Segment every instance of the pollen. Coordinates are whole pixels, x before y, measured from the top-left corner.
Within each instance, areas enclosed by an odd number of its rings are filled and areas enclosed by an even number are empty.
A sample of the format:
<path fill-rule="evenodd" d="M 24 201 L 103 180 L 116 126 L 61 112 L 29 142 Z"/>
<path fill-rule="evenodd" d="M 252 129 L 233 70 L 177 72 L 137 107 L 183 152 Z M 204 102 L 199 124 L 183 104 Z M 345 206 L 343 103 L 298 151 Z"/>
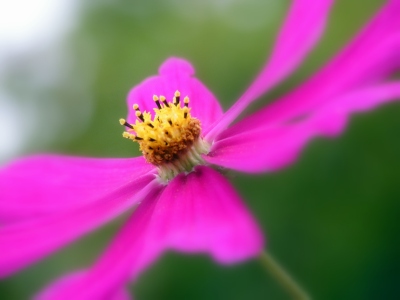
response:
<path fill-rule="evenodd" d="M 169 166 L 177 172 L 180 170 L 187 170 L 202 162 L 200 154 L 205 153 L 207 148 L 201 140 L 201 124 L 199 120 L 191 116 L 191 109 L 189 106 L 189 97 L 185 96 L 181 104 L 180 92 L 176 91 L 171 102 L 163 95 L 154 95 L 153 98 L 155 105 L 153 118 L 151 112 L 141 111 L 139 104 L 134 104 L 133 108 L 135 112 L 136 119 L 134 124 L 130 124 L 124 119 L 119 120 L 121 125 L 127 127 L 127 131 L 123 133 L 123 137 L 129 139 L 138 143 L 146 161 L 159 167 L 163 170 L 169 169 Z"/>

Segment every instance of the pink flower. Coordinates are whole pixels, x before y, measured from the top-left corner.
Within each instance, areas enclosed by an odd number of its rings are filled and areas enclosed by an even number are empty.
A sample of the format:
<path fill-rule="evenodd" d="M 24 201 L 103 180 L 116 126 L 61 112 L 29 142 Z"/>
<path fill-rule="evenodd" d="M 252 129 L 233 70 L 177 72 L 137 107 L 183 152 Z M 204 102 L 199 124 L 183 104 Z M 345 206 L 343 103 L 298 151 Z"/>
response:
<path fill-rule="evenodd" d="M 167 249 L 193 253 L 207 252 L 218 262 L 227 264 L 254 257 L 262 251 L 264 243 L 260 230 L 238 195 L 227 181 L 212 165 L 250 173 L 278 170 L 293 162 L 310 139 L 317 136 L 337 136 L 343 131 L 350 114 L 369 110 L 400 97 L 400 81 L 386 81 L 392 73 L 400 68 L 400 0 L 391 0 L 382 8 L 352 42 L 319 71 L 299 87 L 267 107 L 231 126 L 232 122 L 255 100 L 278 83 L 299 65 L 321 35 L 332 1 L 299 0 L 293 3 L 278 37 L 270 59 L 250 86 L 234 105 L 225 114 L 212 93 L 194 77 L 194 69 L 187 61 L 171 57 L 160 66 L 159 75 L 147 79 L 132 89 L 128 97 L 128 119 L 121 122 L 129 128 L 124 136 L 139 142 L 145 157 L 122 159 L 94 159 L 44 155 L 30 157 L 14 162 L 0 171 L 0 231 L 0 276 L 7 276 L 51 253 L 62 246 L 139 204 L 115 239 L 92 268 L 75 272 L 57 281 L 37 297 L 41 299 L 127 299 L 128 295 L 123 289 L 127 281 L 133 278 Z M 156 116 L 146 115 L 159 105 Z M 179 103 L 172 101 L 164 100 L 164 96 L 169 99 L 181 97 Z"/>

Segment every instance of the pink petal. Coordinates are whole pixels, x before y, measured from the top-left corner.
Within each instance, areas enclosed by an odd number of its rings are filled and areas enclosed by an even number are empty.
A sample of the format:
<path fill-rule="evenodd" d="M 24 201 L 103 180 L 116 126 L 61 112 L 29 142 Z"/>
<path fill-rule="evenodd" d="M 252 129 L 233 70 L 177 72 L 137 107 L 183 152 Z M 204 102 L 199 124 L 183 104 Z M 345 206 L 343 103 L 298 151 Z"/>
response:
<path fill-rule="evenodd" d="M 61 299 L 57 295 L 63 290 L 74 284 L 85 276 L 86 271 L 78 271 L 66 275 L 58 279 L 54 282 L 51 285 L 34 297 L 34 300 L 50 300 Z M 106 295 L 102 298 L 97 298 L 97 300 L 127 300 L 132 299 L 129 294 L 127 290 L 120 288 Z M 72 299 L 77 299 L 78 295 L 75 294 Z"/>
<path fill-rule="evenodd" d="M 58 156 L 54 155 L 41 155 L 24 158 L 16 161 L 0 170 L 0 221 L 22 220 L 48 214 L 62 212 L 79 208 L 94 202 L 100 197 L 117 189 L 138 176 L 150 171 L 155 167 L 145 162 L 143 157 L 128 159 L 100 159 Z"/>
<path fill-rule="evenodd" d="M 199 80 L 194 77 L 194 70 L 190 63 L 182 59 L 172 57 L 166 60 L 161 66 L 159 70 L 159 76 L 156 76 L 148 78 L 138 85 L 133 88 L 129 93 L 127 101 L 128 105 L 128 122 L 134 123 L 136 119 L 135 112 L 132 108 L 133 104 L 137 103 L 142 111 L 153 112 L 153 109 L 157 107 L 153 100 L 153 95 L 162 95 L 166 97 L 168 101 L 172 101 L 175 91 L 179 90 L 181 94 L 181 102 L 186 95 L 190 98 L 190 106 L 192 116 L 200 120 L 202 124 L 203 129 L 207 127 L 222 115 L 222 108 L 214 96 Z"/>
<path fill-rule="evenodd" d="M 228 126 L 247 106 L 292 72 L 303 60 L 319 39 L 324 29 L 333 0 L 323 0 L 319 1 L 309 0 L 298 0 L 293 2 L 278 36 L 275 46 L 269 59 L 259 74 L 250 86 L 234 105 L 226 112 L 222 118 L 217 121 L 209 132 L 205 132 L 207 140 L 214 140 L 216 136 Z"/>
<path fill-rule="evenodd" d="M 0 260 L 0 277 L 6 276 L 47 255 L 60 247 L 117 216 L 132 206 L 139 201 L 153 188 L 159 184 L 155 178 L 154 174 L 152 172 L 145 174 L 137 175 L 137 177 L 128 181 L 125 185 L 114 191 L 105 194 L 94 202 L 87 205 L 76 210 L 50 215 L 48 216 L 7 225 L 0 227 L 0 247 L 1 251 Z"/>
<path fill-rule="evenodd" d="M 67 285 L 57 286 L 54 288 L 51 284 L 45 291 L 51 290 L 54 299 L 61 300 L 67 300 L 72 299 L 76 300 L 103 299 L 121 289 L 131 278 L 136 276 L 151 262 L 159 255 L 161 247 L 149 248 L 146 242 L 147 237 L 147 233 L 154 209 L 161 194 L 164 188 L 160 186 L 154 186 L 126 223 L 115 238 L 106 251 L 92 268 L 87 270 L 83 276 Z"/>
<path fill-rule="evenodd" d="M 301 86 L 274 103 L 262 110 L 248 121 L 248 126 L 256 126 L 259 122 L 268 123 L 285 122 L 293 118 L 318 110 L 321 105 L 325 105 L 327 101 L 333 100 L 353 89 L 358 89 L 384 80 L 395 71 L 400 69 L 400 1 L 396 0 L 388 2 L 347 46 L 323 68 Z"/>
<path fill-rule="evenodd" d="M 205 159 L 210 163 L 245 172 L 258 172 L 275 170 L 283 167 L 296 160 L 302 149 L 310 139 L 316 136 L 335 136 L 341 133 L 344 129 L 350 114 L 357 112 L 361 112 L 373 109 L 380 105 L 400 98 L 400 82 L 395 82 L 368 88 L 353 92 L 330 101 L 316 113 L 296 122 L 279 125 L 272 125 L 260 123 L 255 127 L 249 127 L 244 120 L 235 125 L 221 136 L 221 140 L 214 144 L 213 149 Z"/>
<path fill-rule="evenodd" d="M 151 226 L 146 235 L 151 237 L 154 249 L 162 244 L 164 248 L 169 248 L 187 252 L 208 252 L 218 261 L 222 263 L 230 263 L 249 258 L 259 254 L 263 246 L 263 240 L 262 235 L 252 216 L 248 211 L 235 191 L 224 177 L 209 167 L 199 166 L 188 175 L 182 174 L 176 177 L 166 188 L 158 202 L 153 214 Z"/>
<path fill-rule="evenodd" d="M 160 255 L 164 251 L 170 249 L 193 253 L 202 252 L 209 253 L 218 261 L 222 263 L 231 263 L 258 255 L 263 248 L 263 239 L 260 230 L 232 187 L 221 175 L 212 169 L 204 166 L 198 166 L 192 173 L 179 175 L 163 188 L 154 189 L 142 202 L 106 252 L 95 265 L 80 282 L 60 292 L 58 299 L 67 299 L 71 297 L 75 299 L 100 299 L 118 287 L 125 285 L 128 280 L 135 277 Z M 79 292 L 79 298 L 74 297 Z"/>

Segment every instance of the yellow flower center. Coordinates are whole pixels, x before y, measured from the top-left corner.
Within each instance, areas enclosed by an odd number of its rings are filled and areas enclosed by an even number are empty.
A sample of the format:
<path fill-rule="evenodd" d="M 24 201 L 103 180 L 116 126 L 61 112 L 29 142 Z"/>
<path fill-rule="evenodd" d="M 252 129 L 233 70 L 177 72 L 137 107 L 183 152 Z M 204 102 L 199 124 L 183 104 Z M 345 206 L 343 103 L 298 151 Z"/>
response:
<path fill-rule="evenodd" d="M 139 143 L 142 152 L 146 160 L 158 167 L 160 177 L 167 182 L 181 172 L 190 172 L 194 166 L 204 163 L 201 154 L 209 153 L 209 145 L 203 141 L 200 135 L 201 131 L 201 124 L 199 120 L 191 116 L 189 105 L 189 98 L 185 97 L 183 101 L 183 108 L 180 102 L 180 92 L 176 90 L 172 102 L 168 102 L 164 96 L 153 96 L 153 100 L 158 107 L 154 109 L 154 119 L 150 112 L 142 112 L 137 104 L 133 105 L 137 119 L 133 125 L 120 118 L 120 124 L 128 128 L 127 132 L 123 132 L 123 137 L 127 138 Z"/>

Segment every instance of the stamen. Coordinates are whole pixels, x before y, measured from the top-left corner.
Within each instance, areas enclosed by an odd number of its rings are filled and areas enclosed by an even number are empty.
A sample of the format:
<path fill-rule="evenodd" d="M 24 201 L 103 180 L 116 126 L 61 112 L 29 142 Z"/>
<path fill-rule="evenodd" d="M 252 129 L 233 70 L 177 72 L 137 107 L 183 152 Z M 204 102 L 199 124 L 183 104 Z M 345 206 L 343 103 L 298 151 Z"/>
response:
<path fill-rule="evenodd" d="M 132 129 L 133 129 L 133 125 L 129 124 L 131 123 L 126 122 L 126 120 L 122 118 L 119 120 L 119 121 L 121 125 L 128 127 Z"/>
<path fill-rule="evenodd" d="M 168 101 L 164 95 L 153 95 L 153 99 L 156 104 L 153 115 L 149 112 L 145 111 L 141 111 L 138 104 L 133 104 L 133 112 L 136 117 L 135 123 L 129 123 L 124 119 L 120 119 L 120 124 L 129 128 L 123 133 L 123 137 L 138 142 L 140 148 L 147 162 L 154 164 L 159 168 L 159 174 L 164 182 L 168 181 L 181 172 L 190 172 L 194 166 L 203 163 L 200 154 L 208 152 L 208 148 L 201 148 L 204 143 L 201 137 L 201 124 L 199 120 L 191 116 L 191 108 L 189 108 L 189 97 L 181 98 L 181 94 L 177 89 L 171 98 L 172 102 Z"/>
<path fill-rule="evenodd" d="M 174 93 L 175 99 L 177 101 L 174 101 L 175 105 L 175 106 L 179 105 L 180 101 L 180 93 L 179 91 L 175 91 L 175 95 Z"/>
<path fill-rule="evenodd" d="M 143 122 L 144 122 L 144 118 L 142 113 L 138 110 L 135 112 L 136 117 L 137 117 Z"/>
<path fill-rule="evenodd" d="M 127 133 L 129 132 L 123 132 L 122 136 L 125 138 L 130 139 L 132 135 L 132 134 Z"/>
<path fill-rule="evenodd" d="M 187 95 L 184 99 L 184 106 L 187 107 L 188 107 L 188 105 L 190 101 L 188 96 Z"/>
<path fill-rule="evenodd" d="M 162 108 L 158 97 L 155 95 L 153 95 L 153 99 L 156 104 L 159 110 L 160 109 Z"/>
<path fill-rule="evenodd" d="M 125 132 L 121 135 L 125 138 L 135 140 L 143 140 L 143 138 L 136 136 L 133 134 L 127 133 L 129 132 Z"/>
<path fill-rule="evenodd" d="M 165 97 L 161 95 L 160 98 L 161 102 L 167 107 L 169 107 L 169 105 Z"/>

